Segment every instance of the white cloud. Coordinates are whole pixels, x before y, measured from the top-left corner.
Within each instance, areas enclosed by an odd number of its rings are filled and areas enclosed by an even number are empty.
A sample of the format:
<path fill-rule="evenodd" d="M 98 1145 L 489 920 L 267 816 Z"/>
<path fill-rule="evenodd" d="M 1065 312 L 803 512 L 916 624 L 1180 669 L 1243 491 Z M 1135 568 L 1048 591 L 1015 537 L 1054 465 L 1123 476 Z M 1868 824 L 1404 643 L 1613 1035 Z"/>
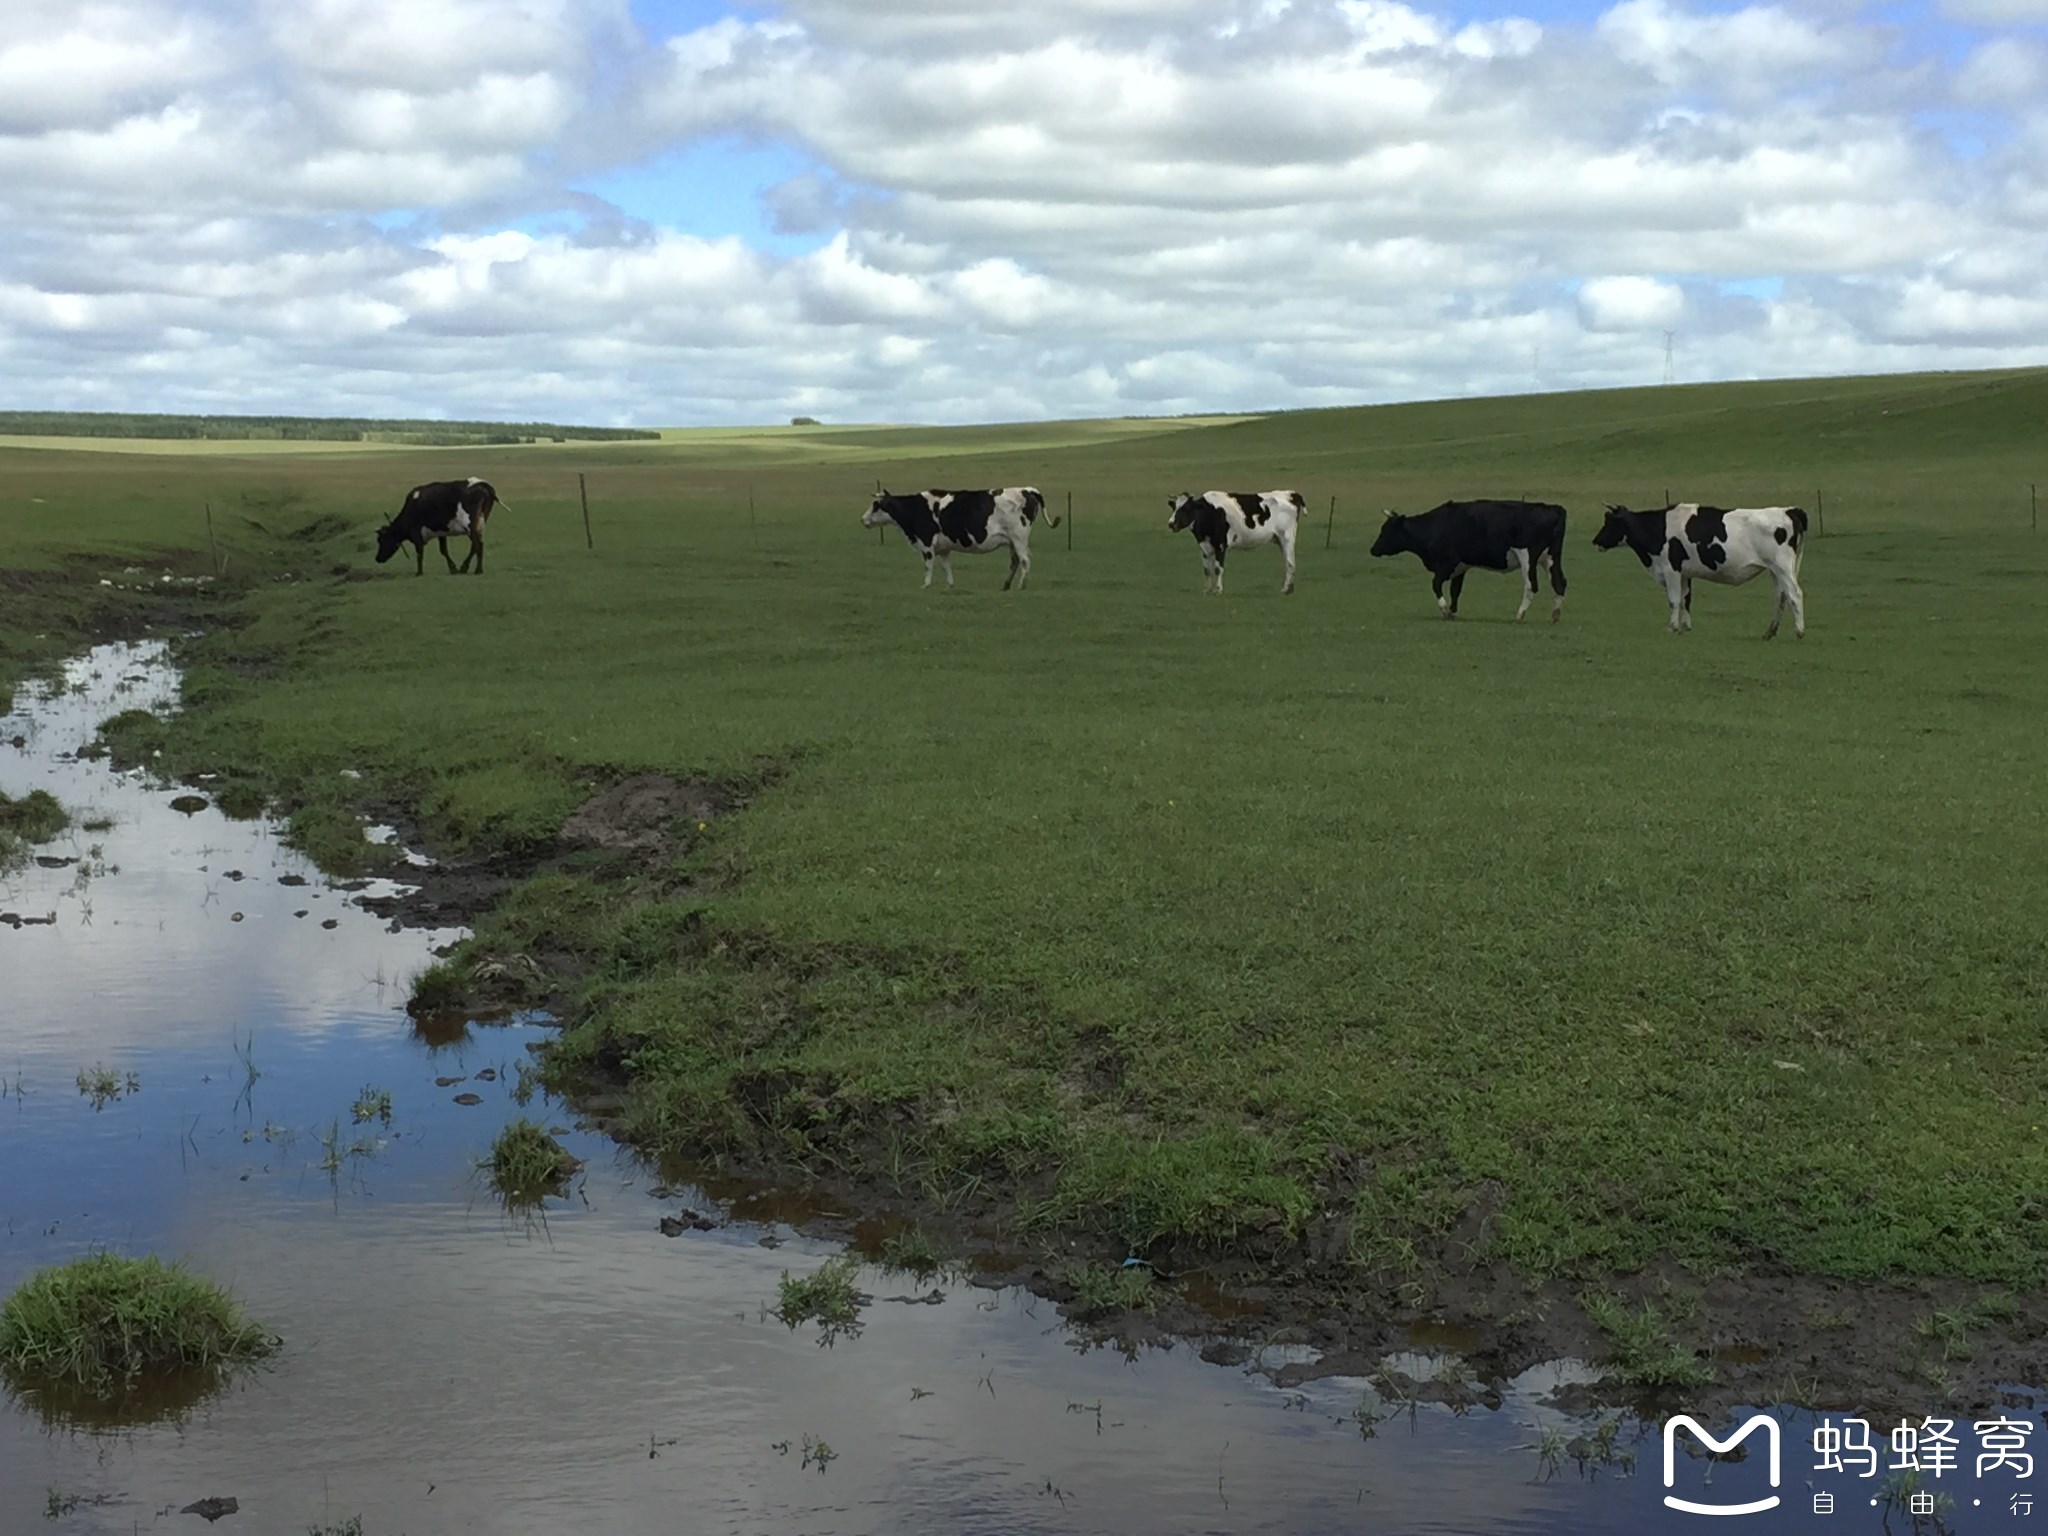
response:
<path fill-rule="evenodd" d="M 627 0 L 16 0 L 28 18 L 0 48 L 0 356 L 35 403 L 564 416 L 605 420 L 948 419 L 1272 406 L 1656 379 L 1665 329 L 1680 329 L 1688 378 L 1982 363 L 2048 356 L 2048 182 L 2039 43 L 1989 34 L 1959 64 L 1847 5 L 1694 10 L 1676 0 L 1624 0 L 1587 25 L 1450 14 L 1399 0 L 1049 0 L 1024 12 L 957 0 L 782 0 L 658 44 L 635 32 Z M 791 146 L 809 167 L 767 197 L 776 225 L 823 241 L 794 256 L 646 224 L 573 188 L 695 140 Z M 1923 118 L 1961 108 L 1984 150 L 1956 151 Z M 1783 277 L 1780 300 L 1729 299 L 1723 286 Z"/>
<path fill-rule="evenodd" d="M 1588 328 L 1597 331 L 1624 331 L 1661 330 L 1676 326 L 1684 312 L 1684 294 L 1676 284 L 1642 276 L 1620 275 L 1591 279 L 1580 288 L 1578 296 L 1580 311 Z"/>

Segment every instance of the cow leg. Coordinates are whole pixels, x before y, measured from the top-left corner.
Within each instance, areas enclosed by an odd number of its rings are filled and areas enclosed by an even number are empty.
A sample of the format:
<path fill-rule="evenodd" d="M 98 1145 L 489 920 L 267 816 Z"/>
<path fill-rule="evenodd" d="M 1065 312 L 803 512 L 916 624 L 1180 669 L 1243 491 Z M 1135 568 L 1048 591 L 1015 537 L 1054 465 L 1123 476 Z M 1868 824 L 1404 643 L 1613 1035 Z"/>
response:
<path fill-rule="evenodd" d="M 422 538 L 416 542 L 416 576 L 423 576 L 424 570 L 424 558 L 425 540 Z"/>
<path fill-rule="evenodd" d="M 1445 617 L 1454 619 L 1457 615 L 1458 607 L 1466 575 L 1465 570 L 1460 570 L 1451 578 L 1449 590 L 1449 607 Z"/>
<path fill-rule="evenodd" d="M 1685 576 L 1682 580 L 1682 618 L 1684 631 L 1689 633 L 1692 625 L 1693 579 Z"/>
<path fill-rule="evenodd" d="M 1452 617 L 1445 589 L 1447 577 L 1432 573 L 1433 592 L 1438 605 L 1441 616 L 1447 619 Z"/>
<path fill-rule="evenodd" d="M 1019 560 L 1015 547 L 1011 546 L 1009 552 L 1010 558 L 1009 571 L 1003 584 L 1003 590 L 1010 590 L 1017 577 L 1019 566 Z"/>
<path fill-rule="evenodd" d="M 1522 589 L 1521 601 L 1515 616 L 1515 623 L 1522 623 L 1536 590 L 1536 556 L 1533 550 L 1517 549 L 1513 551 L 1517 559 Z"/>
<path fill-rule="evenodd" d="M 1214 547 L 1215 571 L 1215 595 L 1222 597 L 1224 589 L 1224 573 L 1227 544 L 1219 543 Z"/>
<path fill-rule="evenodd" d="M 1290 595 L 1294 589 L 1296 563 L 1294 534 L 1290 532 L 1282 536 L 1279 541 L 1285 564 L 1283 587 L 1283 595 Z"/>
<path fill-rule="evenodd" d="M 446 564 L 450 574 L 458 574 L 458 568 L 448 550 L 446 534 L 437 537 L 437 544 Z"/>
<path fill-rule="evenodd" d="M 463 573 L 470 571 L 472 559 L 475 563 L 476 572 L 481 575 L 483 568 L 483 541 L 479 536 L 471 535 L 471 547 L 460 568 Z"/>
<path fill-rule="evenodd" d="M 923 587 L 928 589 L 931 585 L 933 570 L 933 552 L 929 547 L 919 549 L 924 565 L 924 573 Z"/>
<path fill-rule="evenodd" d="M 1031 565 L 1028 546 L 1017 550 L 1012 554 L 1017 568 L 1017 590 L 1022 591 L 1028 582 Z"/>
<path fill-rule="evenodd" d="M 1784 610 L 1789 603 L 1793 611 L 1796 637 L 1804 638 L 1803 597 L 1796 578 L 1789 570 L 1773 569 L 1773 575 L 1778 589 L 1772 618 L 1763 638 L 1772 639 L 1778 631 Z"/>
<path fill-rule="evenodd" d="M 951 589 L 954 585 L 954 572 L 950 562 L 950 550 L 939 557 L 945 573 L 947 588 Z"/>
<path fill-rule="evenodd" d="M 1215 576 L 1215 562 L 1208 543 L 1198 541 L 1198 551 L 1201 557 L 1203 572 L 1203 593 L 1208 596 L 1213 588 Z"/>
<path fill-rule="evenodd" d="M 1676 572 L 1669 572 L 1663 577 L 1671 612 L 1668 627 L 1669 633 L 1682 633 L 1682 618 L 1684 607 L 1684 581 Z"/>
<path fill-rule="evenodd" d="M 1545 560 L 1549 567 L 1554 596 L 1551 622 L 1556 623 L 1560 619 L 1567 583 L 1561 567 L 1561 560 L 1556 554 L 1546 553 Z"/>

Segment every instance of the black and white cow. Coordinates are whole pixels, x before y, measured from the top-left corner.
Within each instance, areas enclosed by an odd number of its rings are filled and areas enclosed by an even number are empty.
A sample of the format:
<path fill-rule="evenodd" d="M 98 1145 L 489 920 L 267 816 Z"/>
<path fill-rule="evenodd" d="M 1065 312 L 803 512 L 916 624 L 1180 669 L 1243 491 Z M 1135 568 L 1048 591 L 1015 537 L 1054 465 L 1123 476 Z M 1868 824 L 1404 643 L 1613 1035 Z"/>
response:
<path fill-rule="evenodd" d="M 1611 504 L 1593 545 L 1605 551 L 1626 544 L 1657 583 L 1665 589 L 1671 608 L 1669 631 L 1678 634 L 1691 628 L 1692 583 L 1696 579 L 1738 586 L 1767 571 L 1777 587 L 1777 600 L 1764 639 L 1776 635 L 1786 605 L 1791 604 L 1796 637 L 1804 636 L 1803 592 L 1797 577 L 1809 518 L 1799 507 L 1725 509 L 1684 502 L 1660 510 L 1636 511 Z"/>
<path fill-rule="evenodd" d="M 416 575 L 423 575 L 425 542 L 435 539 L 451 573 L 459 572 L 448 551 L 448 537 L 468 537 L 471 547 L 459 569 L 466 573 L 474 560 L 478 575 L 483 571 L 484 529 L 492 510 L 501 503 L 491 484 L 471 476 L 465 480 L 428 483 L 411 489 L 399 513 L 377 530 L 377 564 L 386 563 L 408 541 L 416 547 Z"/>
<path fill-rule="evenodd" d="M 1389 512 L 1370 553 L 1379 558 L 1414 552 L 1430 572 L 1440 612 L 1446 619 L 1455 618 L 1465 576 L 1468 570 L 1521 571 L 1523 597 L 1514 617 L 1520 623 L 1535 595 L 1539 570 L 1548 565 L 1554 597 L 1551 621 L 1559 620 L 1567 584 L 1562 562 L 1567 513 L 1562 506 L 1524 501 L 1478 500 L 1444 503 L 1425 513 L 1410 516 Z"/>
<path fill-rule="evenodd" d="M 1045 497 L 1034 487 L 1014 487 L 991 490 L 933 490 L 905 494 L 877 493 L 862 520 L 863 527 L 879 527 L 894 523 L 918 550 L 925 566 L 924 587 L 930 587 L 934 557 L 942 564 L 949 589 L 955 582 L 949 556 L 955 552 L 980 553 L 1006 547 L 1010 553 L 1010 572 L 1002 586 L 1024 588 L 1031 568 L 1029 538 L 1032 525 L 1045 511 Z M 1046 527 L 1059 527 L 1059 516 L 1047 514 Z"/>
<path fill-rule="evenodd" d="M 1204 592 L 1222 595 L 1225 557 L 1229 549 L 1272 543 L 1279 545 L 1285 562 L 1283 596 L 1294 590 L 1296 540 L 1305 501 L 1299 492 L 1276 490 L 1260 493 L 1207 492 L 1197 495 L 1182 493 L 1169 498 L 1171 531 L 1191 530 L 1201 552 L 1205 577 Z"/>

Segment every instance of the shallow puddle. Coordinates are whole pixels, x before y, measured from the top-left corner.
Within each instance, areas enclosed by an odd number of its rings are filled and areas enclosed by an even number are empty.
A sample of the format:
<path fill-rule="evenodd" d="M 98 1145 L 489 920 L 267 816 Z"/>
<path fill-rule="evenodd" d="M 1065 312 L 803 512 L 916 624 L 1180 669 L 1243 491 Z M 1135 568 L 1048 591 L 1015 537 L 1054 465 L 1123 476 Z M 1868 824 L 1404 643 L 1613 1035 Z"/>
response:
<path fill-rule="evenodd" d="M 568 1132 L 584 1173 L 537 1218 L 506 1215 L 474 1166 L 509 1117 L 538 1023 L 416 1026 L 401 1009 L 409 979 L 453 933 L 393 932 L 281 844 L 275 825 L 170 804 L 182 793 L 74 756 L 106 715 L 173 701 L 176 681 L 155 647 L 99 648 L 55 690 L 26 689 L 0 732 L 0 790 L 51 789 L 80 823 L 0 891 L 0 1001 L 0 1296 L 38 1267 L 99 1249 L 176 1258 L 225 1283 L 286 1343 L 277 1363 L 175 1422 L 94 1433 L 8 1398 L 0 1408 L 0 1533 L 202 1528 L 180 1509 L 208 1497 L 239 1502 L 224 1531 L 295 1532 L 360 1521 L 365 1536 L 536 1532 L 1641 1532 L 1699 1525 L 1665 1508 L 1659 1429 L 1627 1420 L 1612 1447 L 1626 1465 L 1581 1464 L 1588 1426 L 1547 1406 L 1546 1395 L 1589 1374 L 1564 1364 L 1529 1372 L 1491 1409 L 1389 1404 L 1352 1379 L 1283 1390 L 1252 1370 L 1206 1365 L 1186 1346 L 1123 1354 L 1083 1343 L 1029 1293 L 925 1281 L 866 1267 L 864 1330 L 827 1348 L 770 1315 L 780 1274 L 813 1270 L 833 1251 L 785 1225 L 822 1214 L 803 1194 L 725 1183 L 673 1186 L 601 1137 Z M 1738 1522 L 1741 1530 L 1884 1530 L 1876 1480 L 1813 1472 L 1812 1421 L 1786 1415 L 1780 1507 Z M 1739 1464 L 1679 1457 L 1674 1494 L 1731 1503 L 1769 1494 L 1759 1435 Z M 2027 1530 L 1996 1476 L 1952 1478 L 1944 1529 Z M 1448 1331 L 1395 1362 L 1419 1381 L 1447 1374 Z M 665 1237 L 660 1222 L 688 1208 L 722 1224 Z M 366 1089 L 389 1092 L 391 1114 L 353 1121 Z M 537 1095 L 523 1112 L 561 1127 L 573 1117 Z"/>

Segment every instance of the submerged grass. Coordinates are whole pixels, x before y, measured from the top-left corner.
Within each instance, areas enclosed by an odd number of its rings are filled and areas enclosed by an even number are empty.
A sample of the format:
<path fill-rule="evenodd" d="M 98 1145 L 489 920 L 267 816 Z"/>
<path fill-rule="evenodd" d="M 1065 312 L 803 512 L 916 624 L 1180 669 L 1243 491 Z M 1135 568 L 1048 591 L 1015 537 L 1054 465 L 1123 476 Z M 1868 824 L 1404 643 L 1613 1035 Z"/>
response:
<path fill-rule="evenodd" d="M 947 1210 L 997 1194 L 1037 1229 L 1082 1230 L 1136 1250 L 1187 1240 L 1279 1255 L 1342 1224 L 1349 1279 L 1400 1281 L 1445 1258 L 1596 1288 L 1655 1263 L 1842 1277 L 1947 1276 L 2029 1290 L 2048 1277 L 2048 1143 L 2033 1132 L 2048 1073 L 2038 1034 L 2048 950 L 2033 898 L 2048 831 L 2034 804 L 2044 769 L 2048 548 L 2022 534 L 2048 374 L 2031 371 L 1597 393 L 1285 415 L 1241 422 L 707 437 L 583 450 L 600 550 L 584 549 L 575 488 L 510 455 L 430 456 L 449 473 L 491 475 L 515 504 L 484 579 L 394 578 L 366 567 L 368 533 L 428 460 L 363 453 L 323 460 L 0 451 L 13 485 L 61 513 L 0 530 L 0 563 L 46 567 L 80 543 L 111 551 L 167 539 L 163 506 L 291 484 L 339 533 L 236 532 L 235 570 L 347 573 L 251 586 L 234 619 L 186 645 L 187 707 L 125 728 L 171 772 L 210 771 L 269 795 L 324 861 L 359 861 L 368 796 L 403 800 L 438 853 L 544 854 L 573 807 L 630 774 L 741 782 L 766 758 L 788 770 L 744 809 L 615 865 L 549 867 L 478 924 L 479 939 L 420 988 L 456 1000 L 482 961 L 537 956 L 578 991 L 549 1073 L 624 1084 L 623 1130 L 645 1145 L 870 1175 Z M 1681 639 L 1636 563 L 1589 548 L 1601 503 L 1660 504 L 1663 494 L 1818 509 L 1805 562 L 1810 634 L 1762 644 L 1768 593 L 1703 587 Z M 1523 492 L 1571 507 L 1565 621 L 1514 628 L 1511 585 L 1475 575 L 1456 625 L 1440 622 L 1419 568 L 1368 557 L 1379 508 Z M 1002 595 L 998 563 L 959 558 L 959 590 L 925 592 L 906 548 L 856 526 L 872 481 L 1039 485 L 1077 517 L 1037 540 L 1031 588 Z M 1170 490 L 1291 483 L 1336 513 L 1283 603 L 1276 559 L 1233 562 L 1229 597 L 1202 601 L 1198 558 L 1158 515 Z M 395 710 L 422 656 L 462 655 L 464 679 L 429 711 Z M 760 516 L 730 515 L 744 473 Z M 904 807 L 945 805 L 952 832 Z M 566 643 L 531 645 L 538 613 Z"/>
<path fill-rule="evenodd" d="M 34 1273 L 0 1307 L 0 1366 L 12 1381 L 68 1383 L 95 1393 L 115 1394 L 145 1373 L 195 1369 L 222 1372 L 269 1357 L 279 1341 L 245 1317 L 239 1305 L 217 1285 L 154 1257 L 130 1258 L 100 1254 Z"/>

